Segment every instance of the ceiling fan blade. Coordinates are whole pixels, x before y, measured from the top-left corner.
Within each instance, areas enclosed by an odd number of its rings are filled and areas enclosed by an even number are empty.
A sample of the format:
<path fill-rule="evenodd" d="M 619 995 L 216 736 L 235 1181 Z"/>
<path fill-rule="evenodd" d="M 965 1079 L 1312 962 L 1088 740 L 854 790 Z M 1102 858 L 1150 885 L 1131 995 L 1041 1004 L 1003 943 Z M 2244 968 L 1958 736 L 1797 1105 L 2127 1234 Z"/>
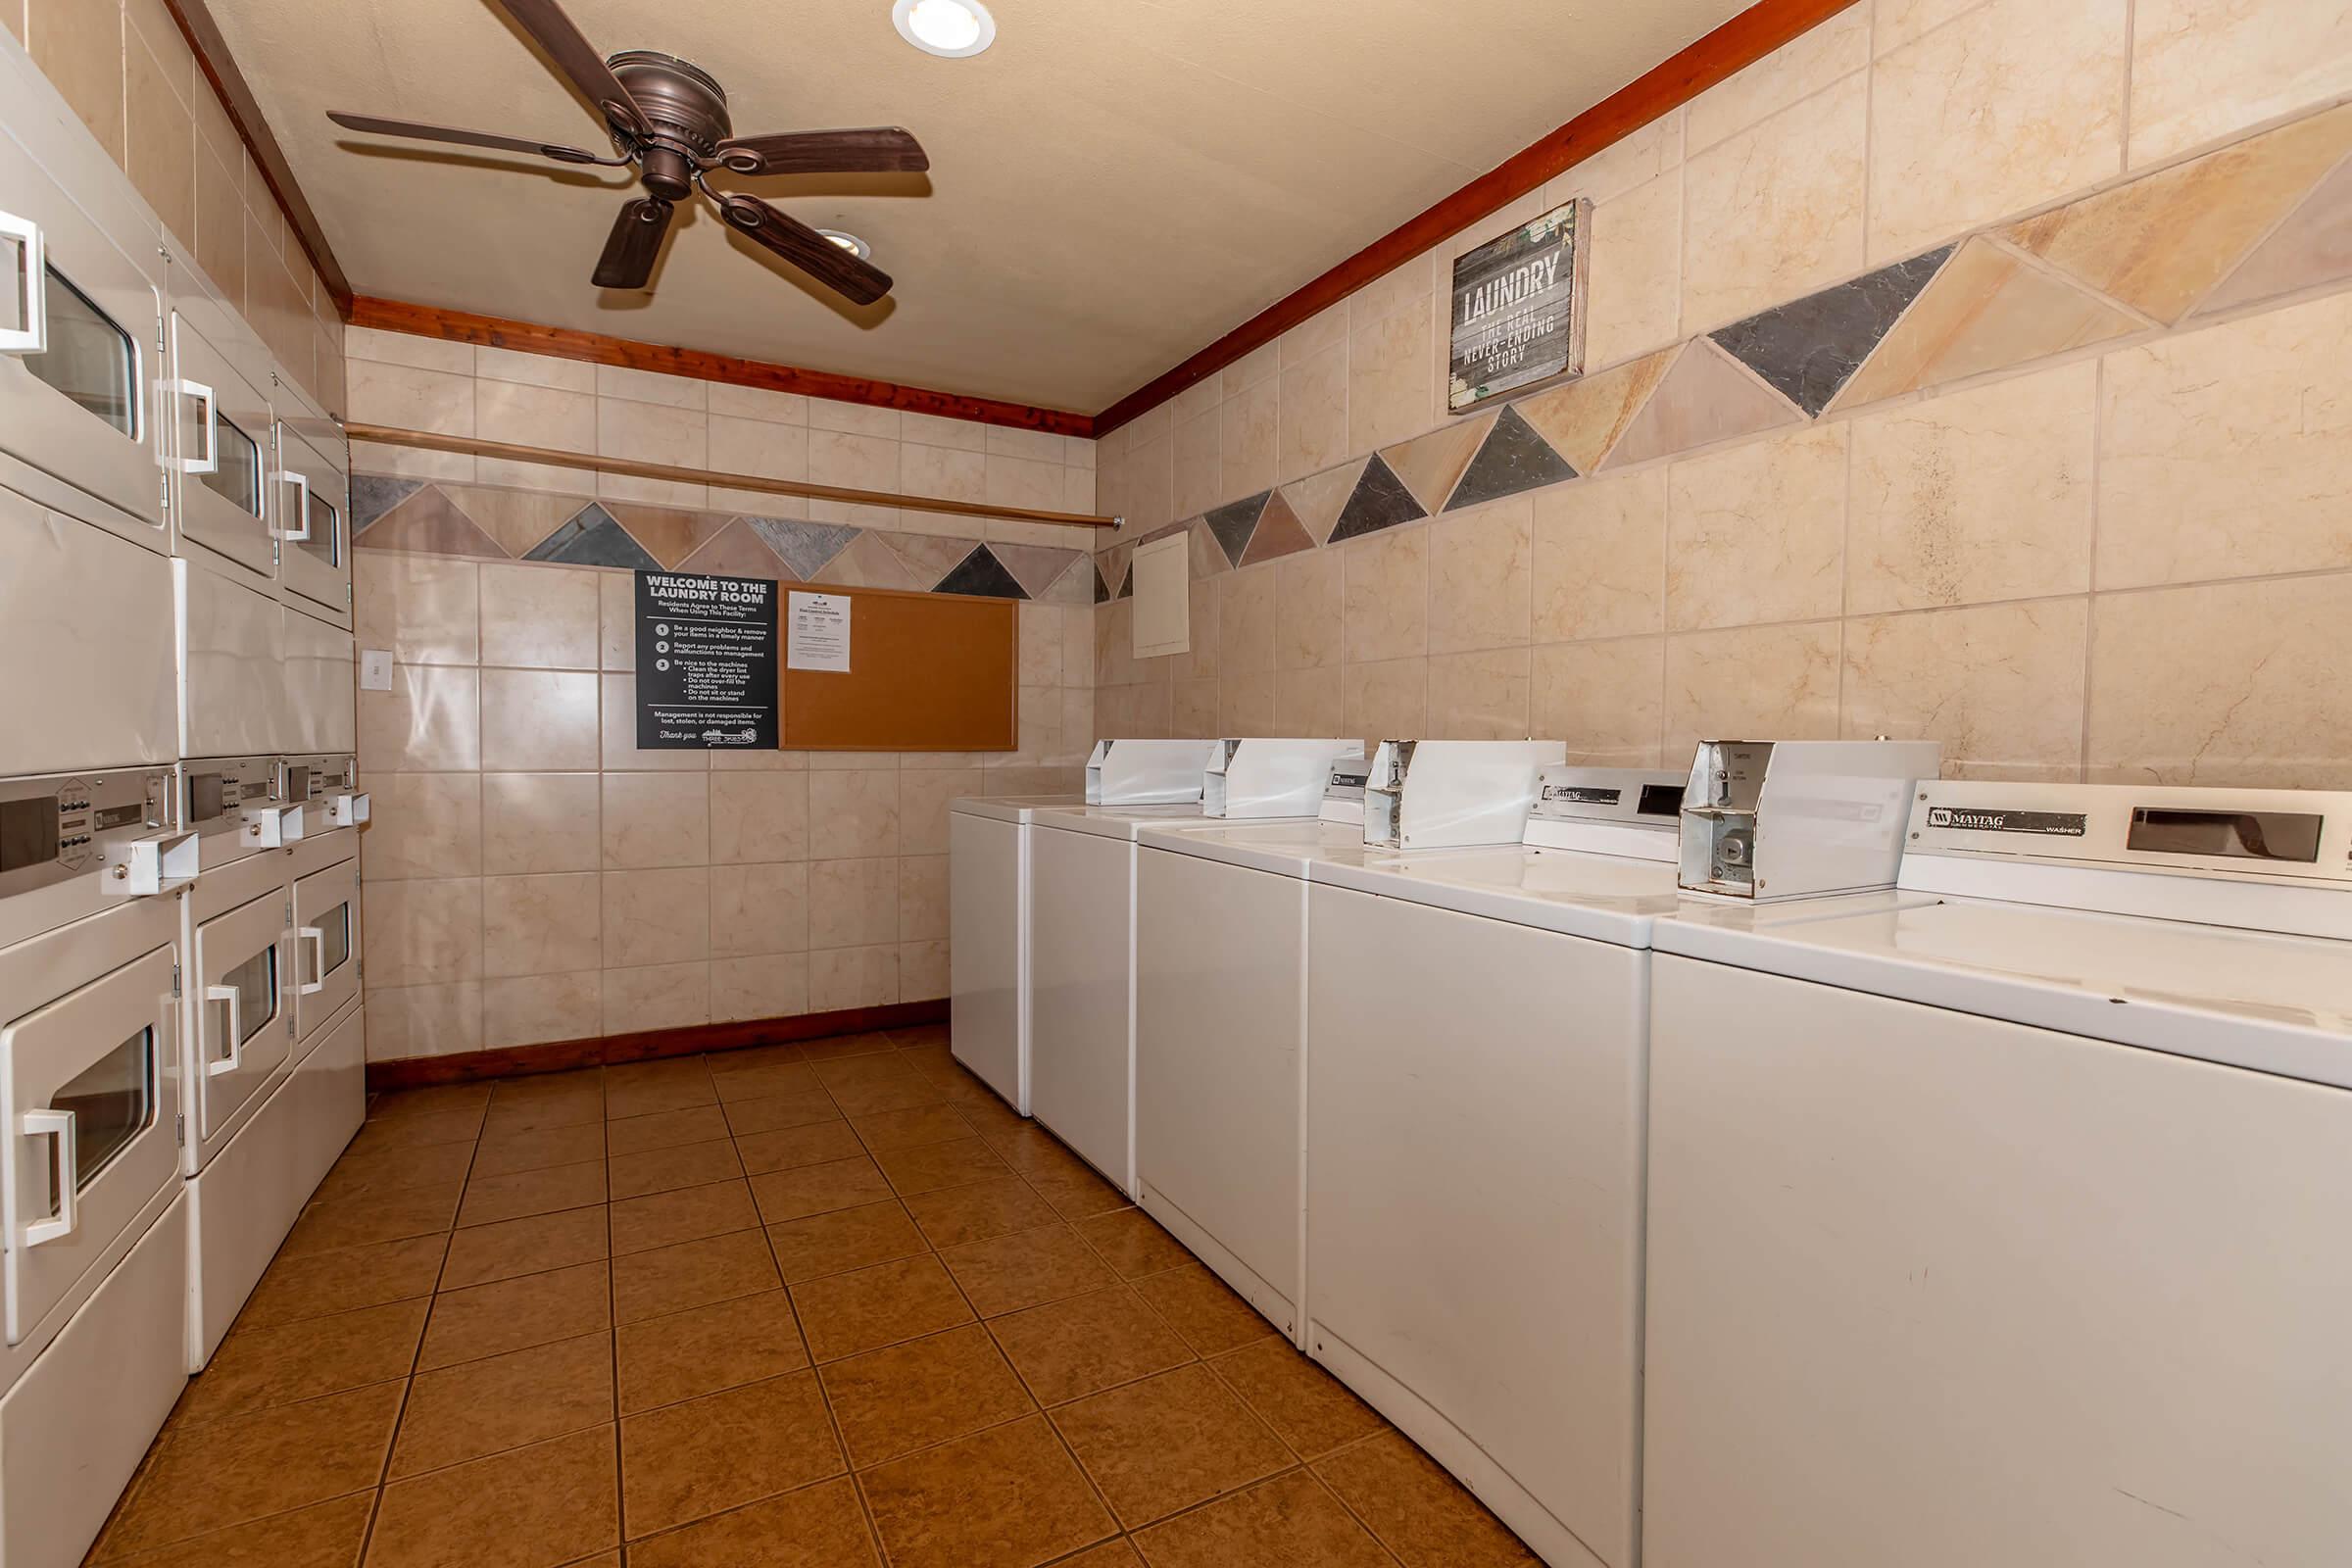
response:
<path fill-rule="evenodd" d="M 886 295 L 894 284 L 890 276 L 861 258 L 765 203 L 747 195 L 729 194 L 719 201 L 725 220 L 824 284 L 858 304 L 870 304 Z"/>
<path fill-rule="evenodd" d="M 614 223 L 591 279 L 597 288 L 634 290 L 645 288 L 673 214 L 672 204 L 658 198 L 648 197 L 631 201 L 623 207 Z"/>
<path fill-rule="evenodd" d="M 330 111 L 326 118 L 344 128 L 365 133 L 477 147 L 543 157 L 569 164 L 617 165 L 626 160 L 603 158 L 583 149 L 486 132 Z"/>
<path fill-rule="evenodd" d="M 719 143 L 716 157 L 729 170 L 744 175 L 849 172 L 920 172 L 929 169 L 928 157 L 911 133 L 897 125 L 820 130 L 738 137 Z"/>
<path fill-rule="evenodd" d="M 601 55 L 586 39 L 556 0 L 496 0 L 509 16 L 542 47 L 561 72 L 614 122 L 637 135 L 648 134 L 651 128 L 637 105 Z"/>

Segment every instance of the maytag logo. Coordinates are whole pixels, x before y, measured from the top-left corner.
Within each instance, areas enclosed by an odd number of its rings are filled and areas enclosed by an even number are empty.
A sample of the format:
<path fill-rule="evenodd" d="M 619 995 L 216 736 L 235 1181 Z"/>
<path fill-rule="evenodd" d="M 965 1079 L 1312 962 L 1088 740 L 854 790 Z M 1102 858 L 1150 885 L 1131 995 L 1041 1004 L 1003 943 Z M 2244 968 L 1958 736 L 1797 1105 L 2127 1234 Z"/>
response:
<path fill-rule="evenodd" d="M 2006 824 L 2006 812 L 1969 810 L 1938 807 L 1930 808 L 1931 825 L 1936 827 L 1986 830 L 2001 830 Z"/>
<path fill-rule="evenodd" d="M 1961 831 L 2022 833 L 2051 836 L 2084 837 L 2086 833 L 2087 816 L 2083 813 L 1967 808 L 1932 806 L 1929 812 L 1929 826 L 1934 829 Z"/>

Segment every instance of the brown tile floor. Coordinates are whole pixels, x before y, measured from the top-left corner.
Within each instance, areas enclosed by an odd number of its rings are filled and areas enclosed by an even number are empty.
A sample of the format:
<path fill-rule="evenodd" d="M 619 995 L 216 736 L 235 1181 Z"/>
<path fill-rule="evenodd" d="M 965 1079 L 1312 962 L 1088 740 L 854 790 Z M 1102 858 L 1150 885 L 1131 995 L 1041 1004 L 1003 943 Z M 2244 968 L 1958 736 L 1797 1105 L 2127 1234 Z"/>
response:
<path fill-rule="evenodd" d="M 1312 1568 L 1312 1564 L 1474 1568 L 1535 1560 L 1456 1484 L 1324 1374 L 1045 1131 L 1014 1116 L 953 1060 L 936 1028 L 384 1096 L 302 1217 L 208 1371 L 192 1384 L 89 1559 L 104 1564 L 269 1568 Z"/>

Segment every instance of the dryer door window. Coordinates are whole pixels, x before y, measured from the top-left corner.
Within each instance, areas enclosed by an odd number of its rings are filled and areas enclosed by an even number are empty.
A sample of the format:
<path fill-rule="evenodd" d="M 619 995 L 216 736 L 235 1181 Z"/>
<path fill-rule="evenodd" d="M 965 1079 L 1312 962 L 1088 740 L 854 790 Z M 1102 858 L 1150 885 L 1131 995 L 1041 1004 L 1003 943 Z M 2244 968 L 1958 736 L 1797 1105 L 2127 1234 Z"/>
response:
<path fill-rule="evenodd" d="M 46 265 L 47 352 L 26 357 L 24 363 L 32 375 L 126 437 L 138 439 L 138 406 L 133 391 L 138 353 L 128 332 L 52 265 Z"/>
<path fill-rule="evenodd" d="M 233 908 L 201 921 L 195 926 L 193 956 L 197 984 L 192 1001 L 195 1062 L 191 1086 L 198 1102 L 199 1135 L 208 1144 L 229 1127 L 241 1108 L 257 1101 L 259 1091 L 273 1079 L 288 1057 L 288 1035 L 283 1016 L 286 894 L 282 884 Z"/>
<path fill-rule="evenodd" d="M 171 325 L 175 378 L 170 386 L 173 403 L 183 546 L 202 546 L 201 556 L 217 567 L 226 562 L 263 580 L 275 577 L 279 551 L 271 536 L 270 484 L 272 416 L 268 398 L 247 378 L 229 353 L 207 337 L 186 315 L 174 313 Z"/>
<path fill-rule="evenodd" d="M 280 420 L 276 435 L 279 470 L 275 476 L 273 504 L 277 514 L 277 531 L 284 546 L 280 571 L 285 587 L 342 619 L 349 612 L 348 572 L 343 517 L 349 486 L 343 469 L 290 420 Z"/>
<path fill-rule="evenodd" d="M 212 470 L 198 474 L 199 481 L 205 488 L 258 521 L 263 517 L 263 465 L 260 444 L 225 415 L 215 415 L 213 423 L 218 455 Z"/>
<path fill-rule="evenodd" d="M 52 1106 L 74 1117 L 77 1131 L 72 1145 L 74 1158 L 73 1179 L 76 1198 L 154 1121 L 157 1038 L 153 1025 L 144 1025 L 56 1092 Z M 64 1169 L 53 1163 L 46 1216 L 53 1218 L 62 1211 Z"/>
<path fill-rule="evenodd" d="M 358 889 L 355 861 L 349 860 L 298 879 L 295 885 L 296 942 L 295 985 L 296 1035 L 306 1041 L 357 992 Z"/>

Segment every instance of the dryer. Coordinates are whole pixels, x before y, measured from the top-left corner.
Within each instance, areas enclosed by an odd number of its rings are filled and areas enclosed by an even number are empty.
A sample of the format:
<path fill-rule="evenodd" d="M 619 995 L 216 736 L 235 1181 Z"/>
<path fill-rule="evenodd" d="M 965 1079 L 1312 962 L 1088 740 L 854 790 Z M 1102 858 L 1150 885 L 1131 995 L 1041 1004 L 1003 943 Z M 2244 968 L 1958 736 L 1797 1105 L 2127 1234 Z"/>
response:
<path fill-rule="evenodd" d="M 1900 879 L 1908 905 L 1761 930 L 1678 919 L 1658 925 L 1653 982 L 1645 1523 L 1654 1561 L 1785 1568 L 1902 1562 L 1914 1568 L 2058 1560 L 2179 1568 L 2227 1560 L 2317 1567 L 2342 1561 L 2352 1523 L 2341 1456 L 2352 1451 L 2352 1353 L 2340 1308 L 2352 1296 L 2352 795 L 2252 790 L 1944 782 L 1914 791 Z"/>
<path fill-rule="evenodd" d="M 273 376 L 273 479 L 281 593 L 290 607 L 349 629 L 352 623 L 348 447 L 339 425 L 281 377 Z"/>
<path fill-rule="evenodd" d="M 268 391 L 239 363 L 243 327 L 228 311 L 199 295 L 183 302 L 170 317 L 173 371 L 170 387 L 175 406 L 174 488 L 180 553 L 237 580 L 268 586 L 278 576 L 278 536 L 284 529 L 283 498 L 276 493 L 272 412 Z"/>
<path fill-rule="evenodd" d="M 1030 827 L 1037 808 L 1083 805 L 1081 797 L 956 798 L 950 810 L 951 1046 L 953 1055 L 1021 1115 L 1029 1114 L 1031 997 L 1029 975 Z"/>

